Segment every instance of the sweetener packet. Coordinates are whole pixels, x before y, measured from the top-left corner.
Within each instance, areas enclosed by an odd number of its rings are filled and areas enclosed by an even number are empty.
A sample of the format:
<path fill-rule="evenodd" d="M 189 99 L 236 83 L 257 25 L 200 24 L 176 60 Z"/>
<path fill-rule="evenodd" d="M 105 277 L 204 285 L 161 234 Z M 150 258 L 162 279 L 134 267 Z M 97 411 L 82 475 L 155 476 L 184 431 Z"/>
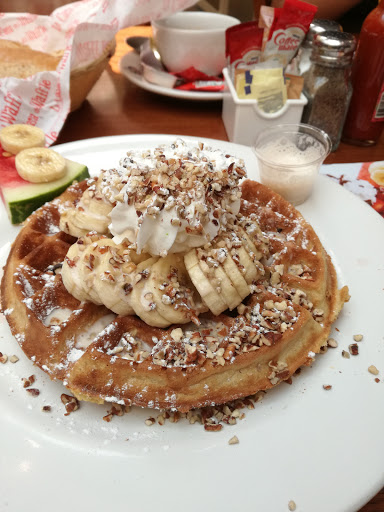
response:
<path fill-rule="evenodd" d="M 295 55 L 307 32 L 317 10 L 316 6 L 307 3 L 300 0 L 286 0 L 281 10 L 275 9 L 274 14 L 274 19 L 269 30 L 268 39 L 263 50 L 262 57 L 262 61 L 278 61 L 284 69 Z"/>
<path fill-rule="evenodd" d="M 245 70 L 242 74 L 238 74 L 237 81 L 237 85 L 236 89 L 239 99 L 256 99 L 258 103 L 258 107 L 266 113 L 271 113 L 276 112 L 283 107 L 287 99 L 287 93 L 282 68 L 273 68 L 271 69 L 259 69 Z"/>
<path fill-rule="evenodd" d="M 261 58 L 261 54 L 263 35 L 264 29 L 259 27 L 257 21 L 253 21 L 249 22 L 243 23 L 231 27 L 226 30 L 226 56 L 230 75 L 233 81 L 235 69 L 249 69 L 259 62 Z"/>

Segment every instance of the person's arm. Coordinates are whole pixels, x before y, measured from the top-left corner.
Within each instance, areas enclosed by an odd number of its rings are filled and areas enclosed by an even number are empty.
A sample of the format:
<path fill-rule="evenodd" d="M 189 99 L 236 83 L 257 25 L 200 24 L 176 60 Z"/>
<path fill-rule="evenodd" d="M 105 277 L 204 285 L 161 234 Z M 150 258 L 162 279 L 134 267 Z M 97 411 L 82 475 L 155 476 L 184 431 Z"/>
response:
<path fill-rule="evenodd" d="M 313 0 L 307 2 L 317 6 L 318 10 L 315 17 L 322 19 L 337 19 L 350 9 L 359 4 L 361 0 Z M 284 4 L 284 0 L 272 0 L 272 6 L 276 7 L 280 7 Z"/>

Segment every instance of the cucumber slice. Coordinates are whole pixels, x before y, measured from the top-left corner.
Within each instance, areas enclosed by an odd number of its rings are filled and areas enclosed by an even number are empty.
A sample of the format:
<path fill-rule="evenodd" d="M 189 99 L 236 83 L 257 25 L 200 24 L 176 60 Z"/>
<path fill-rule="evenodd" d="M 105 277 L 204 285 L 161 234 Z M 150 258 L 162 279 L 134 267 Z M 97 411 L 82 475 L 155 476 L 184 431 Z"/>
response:
<path fill-rule="evenodd" d="M 5 165 L 4 159 L 0 159 L 0 186 L 2 198 L 5 205 L 12 224 L 18 224 L 22 222 L 34 211 L 45 203 L 53 199 L 65 191 L 65 189 L 75 181 L 81 181 L 89 177 L 88 169 L 85 165 L 66 159 L 67 167 L 67 171 L 64 177 L 48 183 L 34 184 L 28 182 L 18 177 L 13 158 L 9 157 Z"/>

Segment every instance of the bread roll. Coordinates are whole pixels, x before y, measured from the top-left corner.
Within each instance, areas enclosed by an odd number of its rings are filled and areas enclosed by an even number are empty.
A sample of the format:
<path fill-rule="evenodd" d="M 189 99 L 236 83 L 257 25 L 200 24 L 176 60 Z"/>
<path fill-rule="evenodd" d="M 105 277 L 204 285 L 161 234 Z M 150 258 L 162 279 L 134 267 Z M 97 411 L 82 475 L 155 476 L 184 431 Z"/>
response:
<path fill-rule="evenodd" d="M 8 77 L 25 78 L 33 75 L 39 72 L 55 70 L 61 58 L 61 55 L 54 55 L 34 50 L 28 46 L 12 41 L 0 39 L 0 78 Z"/>

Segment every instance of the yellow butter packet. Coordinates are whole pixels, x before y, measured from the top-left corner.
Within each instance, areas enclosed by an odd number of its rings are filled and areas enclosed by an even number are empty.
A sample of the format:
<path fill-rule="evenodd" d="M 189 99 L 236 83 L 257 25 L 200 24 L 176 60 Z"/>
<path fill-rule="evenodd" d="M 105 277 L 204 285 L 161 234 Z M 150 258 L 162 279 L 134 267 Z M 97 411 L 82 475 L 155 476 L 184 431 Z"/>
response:
<path fill-rule="evenodd" d="M 282 108 L 287 99 L 287 91 L 284 79 L 282 68 L 274 68 L 266 69 L 265 68 L 246 70 L 236 77 L 236 91 L 239 99 L 254 99 L 258 101 L 258 105 L 260 109 L 268 113 L 276 112 Z"/>

